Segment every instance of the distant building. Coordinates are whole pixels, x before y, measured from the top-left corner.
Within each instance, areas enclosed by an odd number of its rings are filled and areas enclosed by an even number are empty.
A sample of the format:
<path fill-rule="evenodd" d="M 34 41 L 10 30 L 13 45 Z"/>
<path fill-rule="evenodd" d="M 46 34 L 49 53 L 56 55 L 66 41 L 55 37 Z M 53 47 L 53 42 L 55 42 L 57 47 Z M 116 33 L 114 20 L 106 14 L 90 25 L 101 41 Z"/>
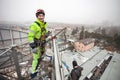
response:
<path fill-rule="evenodd" d="M 94 47 L 95 41 L 95 39 L 91 38 L 86 38 L 88 39 L 84 39 L 79 41 L 74 42 L 74 47 L 76 51 L 80 51 L 83 52 L 88 50 Z"/>
<path fill-rule="evenodd" d="M 67 28 L 66 31 L 66 37 L 67 39 L 71 39 L 72 28 L 71 30 L 71 28 Z"/>

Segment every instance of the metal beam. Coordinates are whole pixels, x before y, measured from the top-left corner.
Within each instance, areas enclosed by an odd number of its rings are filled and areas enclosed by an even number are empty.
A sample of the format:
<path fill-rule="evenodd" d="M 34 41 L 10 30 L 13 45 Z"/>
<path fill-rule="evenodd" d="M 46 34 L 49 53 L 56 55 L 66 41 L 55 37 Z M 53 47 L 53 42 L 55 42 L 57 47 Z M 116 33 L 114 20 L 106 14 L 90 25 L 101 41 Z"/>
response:
<path fill-rule="evenodd" d="M 4 42 L 1 31 L 0 29 L 0 34 L 1 40 L 0 40 L 4 46 Z"/>
<path fill-rule="evenodd" d="M 53 40 L 53 47 L 54 53 L 54 57 L 55 61 L 54 59 L 55 64 L 55 68 L 56 80 L 62 80 L 61 78 L 60 69 L 60 65 L 59 67 L 60 63 L 59 65 L 58 54 L 56 48 L 56 43 L 55 45 L 56 40 L 54 38 Z M 52 31 L 52 36 L 54 36 L 54 31 Z"/>
<path fill-rule="evenodd" d="M 12 30 L 10 28 L 10 31 L 11 41 L 12 45 L 11 43 L 12 46 L 14 44 L 13 37 Z"/>
<path fill-rule="evenodd" d="M 12 53 L 14 61 L 17 74 L 18 78 L 18 80 L 23 80 L 23 77 L 22 77 L 19 64 L 17 52 L 14 48 L 13 46 L 12 50 L 13 54 Z"/>

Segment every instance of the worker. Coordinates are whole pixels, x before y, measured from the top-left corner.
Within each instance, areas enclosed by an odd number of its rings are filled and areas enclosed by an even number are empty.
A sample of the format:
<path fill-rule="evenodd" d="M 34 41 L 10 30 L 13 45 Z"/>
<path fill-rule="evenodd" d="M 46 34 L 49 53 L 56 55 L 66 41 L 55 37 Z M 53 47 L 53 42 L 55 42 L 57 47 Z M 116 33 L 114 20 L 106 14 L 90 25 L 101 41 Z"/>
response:
<path fill-rule="evenodd" d="M 75 60 L 72 62 L 73 68 L 68 78 L 68 80 L 79 80 L 80 76 L 81 78 L 81 73 L 83 69 L 83 67 L 78 66 L 77 62 Z"/>
<path fill-rule="evenodd" d="M 45 49 L 45 45 L 46 39 L 48 36 L 50 32 L 48 31 L 47 30 L 47 24 L 44 20 L 45 16 L 45 13 L 43 9 L 38 9 L 36 12 L 36 18 L 37 18 L 35 22 L 34 22 L 30 25 L 29 30 L 30 30 L 28 34 L 28 40 L 30 44 L 29 44 L 32 50 L 31 49 L 33 58 L 32 64 L 31 75 L 30 74 L 31 78 L 31 79 L 35 77 L 37 75 L 38 71 L 37 69 L 39 65 L 42 58 L 41 57 L 43 53 L 44 55 Z"/>

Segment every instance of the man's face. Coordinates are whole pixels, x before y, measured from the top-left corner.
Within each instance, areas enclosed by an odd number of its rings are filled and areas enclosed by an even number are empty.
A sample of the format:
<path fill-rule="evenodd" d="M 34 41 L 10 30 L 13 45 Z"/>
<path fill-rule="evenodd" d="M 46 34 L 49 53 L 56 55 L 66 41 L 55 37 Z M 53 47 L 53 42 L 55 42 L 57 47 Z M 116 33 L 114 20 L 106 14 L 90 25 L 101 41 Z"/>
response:
<path fill-rule="evenodd" d="M 39 14 L 38 17 L 38 18 L 40 21 L 44 21 L 45 16 L 43 14 Z"/>

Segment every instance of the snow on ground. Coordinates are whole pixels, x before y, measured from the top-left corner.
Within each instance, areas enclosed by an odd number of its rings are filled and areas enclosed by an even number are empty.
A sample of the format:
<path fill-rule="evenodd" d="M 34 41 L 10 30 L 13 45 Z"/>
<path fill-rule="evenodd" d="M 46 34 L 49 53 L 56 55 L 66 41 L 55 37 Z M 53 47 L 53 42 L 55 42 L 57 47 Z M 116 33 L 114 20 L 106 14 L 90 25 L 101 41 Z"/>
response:
<path fill-rule="evenodd" d="M 101 50 L 99 47 L 95 46 L 95 47 L 89 50 L 90 51 L 82 52 L 72 52 L 68 50 L 61 52 L 62 56 L 62 61 L 67 64 L 64 64 L 62 64 L 63 68 L 64 75 L 65 79 L 67 79 L 66 75 L 70 74 L 69 73 L 66 68 L 67 68 L 68 67 L 70 71 L 73 69 L 72 65 L 72 61 L 75 60 L 77 61 L 78 65 L 82 66 L 84 69 L 82 72 L 82 76 L 81 76 L 80 80 L 83 80 L 90 72 L 95 66 L 99 64 L 102 59 L 107 55 L 109 55 L 107 54 L 111 52 L 105 50 Z M 65 66 L 67 65 L 67 67 Z"/>

